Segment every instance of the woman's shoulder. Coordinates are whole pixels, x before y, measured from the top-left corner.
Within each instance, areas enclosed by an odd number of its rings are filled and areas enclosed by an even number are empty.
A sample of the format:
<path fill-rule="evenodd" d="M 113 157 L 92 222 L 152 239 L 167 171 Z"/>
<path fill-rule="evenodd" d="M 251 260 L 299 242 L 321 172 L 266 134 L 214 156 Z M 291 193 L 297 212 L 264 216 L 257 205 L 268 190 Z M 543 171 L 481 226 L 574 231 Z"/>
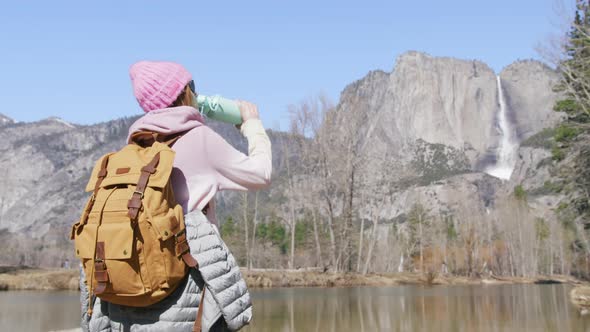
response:
<path fill-rule="evenodd" d="M 174 145 L 179 147 L 189 146 L 194 152 L 194 148 L 198 146 L 209 149 L 210 144 L 215 150 L 215 147 L 220 147 L 220 143 L 222 145 L 229 144 L 224 137 L 215 130 L 207 125 L 203 124 L 203 125 L 193 128 L 189 130 L 182 135 L 183 137 Z"/>
<path fill-rule="evenodd" d="M 202 124 L 202 125 L 192 128 L 183 134 L 183 139 L 184 137 L 193 138 L 202 138 L 214 136 L 218 136 L 218 134 L 212 128 L 205 124 Z"/>
<path fill-rule="evenodd" d="M 189 137 L 213 140 L 218 141 L 222 141 L 227 142 L 228 139 L 233 141 L 234 136 L 239 139 L 240 136 L 239 131 L 235 130 L 235 128 L 227 128 L 223 127 L 221 128 L 214 128 L 205 124 L 194 128 L 193 128 L 186 133 L 185 136 L 188 135 Z"/>

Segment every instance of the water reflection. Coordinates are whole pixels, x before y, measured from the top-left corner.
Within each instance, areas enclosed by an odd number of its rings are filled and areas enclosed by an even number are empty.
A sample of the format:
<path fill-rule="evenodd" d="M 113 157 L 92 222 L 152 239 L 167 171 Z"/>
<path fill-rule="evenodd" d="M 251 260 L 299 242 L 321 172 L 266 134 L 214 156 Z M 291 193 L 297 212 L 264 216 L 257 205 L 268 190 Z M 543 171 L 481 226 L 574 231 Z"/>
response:
<path fill-rule="evenodd" d="M 419 286 L 340 288 L 325 289 L 313 288 L 253 290 L 254 318 L 251 326 L 244 330 L 249 332 L 256 331 L 268 332 L 321 331 L 453 331 L 590 331 L 590 318 L 581 318 L 568 301 L 568 293 L 571 287 L 566 285 L 505 285 L 479 286 L 441 286 L 428 288 Z M 79 326 L 79 301 L 77 292 L 0 292 L 0 331 L 44 331 L 73 328 Z"/>
<path fill-rule="evenodd" d="M 382 288 L 298 289 L 281 289 L 261 290 L 254 293 L 254 322 L 246 331 L 339 331 L 343 330 L 364 331 L 556 331 L 590 331 L 590 320 L 580 317 L 568 302 L 568 294 L 570 287 L 565 285 L 497 285 L 493 286 L 469 286 L 429 287 L 411 286 Z"/>
<path fill-rule="evenodd" d="M 0 331 L 49 331 L 76 327 L 80 325 L 80 316 L 79 293 L 63 291 L 58 292 L 26 291 L 9 291 L 7 292 L 0 292 Z"/>

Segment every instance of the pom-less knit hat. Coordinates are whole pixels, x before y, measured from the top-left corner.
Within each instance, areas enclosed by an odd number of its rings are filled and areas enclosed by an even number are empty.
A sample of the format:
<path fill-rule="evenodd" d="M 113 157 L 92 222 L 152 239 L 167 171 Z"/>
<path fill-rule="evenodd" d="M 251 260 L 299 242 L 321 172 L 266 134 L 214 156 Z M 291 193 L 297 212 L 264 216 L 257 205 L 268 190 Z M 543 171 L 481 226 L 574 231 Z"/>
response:
<path fill-rule="evenodd" d="M 132 82 L 134 94 L 141 107 L 145 112 L 168 107 L 174 102 L 181 93 L 186 85 L 191 81 L 192 77 L 190 73 L 181 65 L 173 62 L 163 62 L 141 61 L 132 65 L 130 69 L 130 75 Z"/>

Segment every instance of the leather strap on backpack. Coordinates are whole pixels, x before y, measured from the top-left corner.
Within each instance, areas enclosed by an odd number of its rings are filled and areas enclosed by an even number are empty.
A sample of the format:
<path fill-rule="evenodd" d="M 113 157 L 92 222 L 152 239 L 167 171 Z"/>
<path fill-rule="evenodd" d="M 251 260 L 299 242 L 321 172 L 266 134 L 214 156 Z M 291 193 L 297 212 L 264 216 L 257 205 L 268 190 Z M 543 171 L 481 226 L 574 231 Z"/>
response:
<path fill-rule="evenodd" d="M 173 134 L 169 135 L 164 135 L 159 133 L 147 131 L 141 131 L 131 134 L 130 142 L 138 145 L 143 147 L 152 146 L 155 142 L 159 142 L 164 144 L 170 147 L 179 139 L 186 133 L 186 131 Z"/>
<path fill-rule="evenodd" d="M 202 326 L 202 319 L 204 303 L 204 300 L 206 288 L 206 284 L 204 284 L 202 289 L 200 301 L 196 319 L 193 328 L 193 332 L 201 332 Z"/>
<path fill-rule="evenodd" d="M 87 223 L 88 217 L 94 205 L 99 190 L 104 179 L 107 175 L 107 167 L 109 159 L 109 154 L 102 159 L 102 160 L 100 169 L 97 176 L 97 181 L 96 181 L 94 190 L 92 194 L 89 202 L 86 209 L 85 208 L 84 214 L 82 220 L 83 225 Z"/>
<path fill-rule="evenodd" d="M 160 153 L 158 152 L 148 164 L 141 169 L 141 174 L 134 192 L 131 199 L 128 202 L 128 215 L 132 221 L 136 219 L 142 206 L 142 199 L 150 176 L 156 172 L 156 168 L 160 159 Z M 198 263 L 190 253 L 188 243 L 187 243 L 185 230 L 182 230 L 175 235 L 176 244 L 175 249 L 177 255 L 182 257 L 183 261 L 190 267 L 197 267 Z M 178 135 L 166 143 L 171 145 L 183 135 Z"/>
<path fill-rule="evenodd" d="M 175 235 L 175 252 L 177 256 L 181 257 L 187 266 L 192 267 L 198 268 L 198 263 L 194 257 L 190 253 L 190 248 L 186 236 L 186 229 L 183 229 Z"/>
<path fill-rule="evenodd" d="M 182 133 L 179 133 L 169 136 L 166 137 L 165 140 L 161 141 L 162 143 L 168 145 L 166 146 L 172 147 L 172 145 L 186 133 L 184 132 L 180 132 Z"/>
<path fill-rule="evenodd" d="M 128 202 L 128 215 L 131 220 L 135 220 L 137 217 L 142 205 L 142 199 L 150 176 L 156 172 L 156 168 L 159 162 L 160 158 L 160 153 L 158 152 L 148 164 L 141 169 L 141 174 L 134 192 L 131 199 Z"/>
<path fill-rule="evenodd" d="M 105 261 L 106 257 L 105 256 L 105 242 L 97 242 L 96 247 L 96 256 L 94 262 L 94 277 L 97 282 L 97 285 L 94 291 L 94 294 L 100 294 L 104 292 L 109 281 L 108 273 Z"/>
<path fill-rule="evenodd" d="M 156 140 L 157 142 L 158 135 L 157 133 L 148 131 L 139 131 L 133 133 L 130 138 L 130 143 L 133 143 L 138 145 L 142 147 L 146 147 L 151 146 Z"/>

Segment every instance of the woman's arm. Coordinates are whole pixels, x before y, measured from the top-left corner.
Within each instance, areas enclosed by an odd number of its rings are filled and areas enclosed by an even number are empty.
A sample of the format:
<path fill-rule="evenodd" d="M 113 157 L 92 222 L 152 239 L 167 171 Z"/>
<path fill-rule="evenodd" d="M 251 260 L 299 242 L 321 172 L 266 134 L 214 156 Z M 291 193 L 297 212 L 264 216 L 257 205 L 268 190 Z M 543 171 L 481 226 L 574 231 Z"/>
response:
<path fill-rule="evenodd" d="M 239 102 L 240 107 L 244 121 L 240 129 L 242 133 L 248 141 L 248 155 L 243 154 L 228 143 L 220 136 L 214 132 L 208 137 L 206 146 L 208 156 L 213 167 L 218 175 L 219 190 L 225 190 L 229 189 L 238 190 L 260 189 L 267 187 L 270 183 L 272 168 L 272 160 L 271 143 L 259 117 L 255 105 L 245 102 Z"/>

